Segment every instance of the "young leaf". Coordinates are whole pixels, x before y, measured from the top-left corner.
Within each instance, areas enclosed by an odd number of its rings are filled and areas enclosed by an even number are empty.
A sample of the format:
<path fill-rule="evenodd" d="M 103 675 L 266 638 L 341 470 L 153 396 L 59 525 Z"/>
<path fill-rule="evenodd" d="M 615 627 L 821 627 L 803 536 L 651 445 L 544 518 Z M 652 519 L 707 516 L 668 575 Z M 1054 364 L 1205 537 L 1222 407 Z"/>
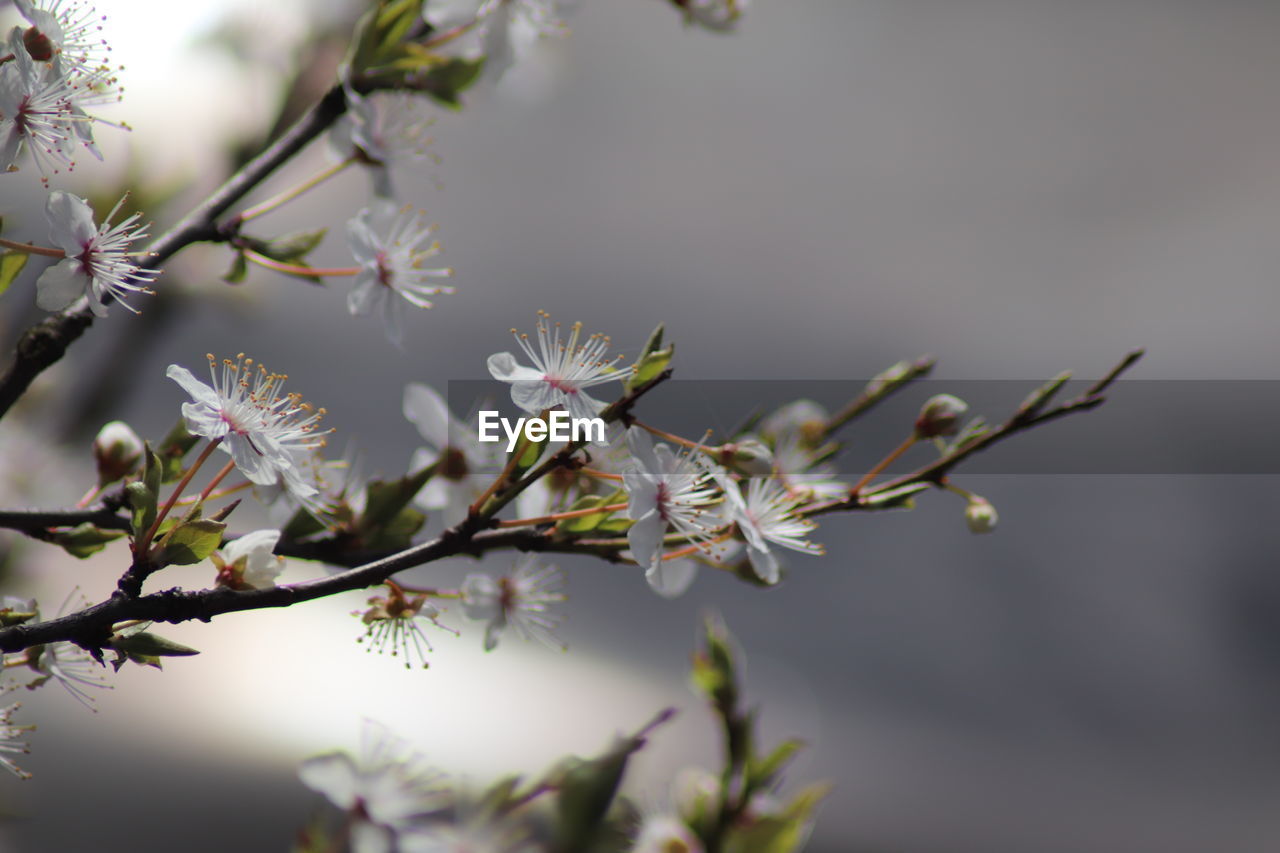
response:
<path fill-rule="evenodd" d="M 25 266 L 29 257 L 28 253 L 15 251 L 7 251 L 0 254 L 0 294 L 4 293 L 18 276 Z"/>
<path fill-rule="evenodd" d="M 58 534 L 54 537 L 54 542 L 64 548 L 71 555 L 81 559 L 86 558 L 102 550 L 106 544 L 124 536 L 125 532 L 117 530 L 104 530 L 96 527 L 89 522 L 85 522 L 70 530 Z"/>
<path fill-rule="evenodd" d="M 162 561 L 167 564 L 186 565 L 195 564 L 209 557 L 220 545 L 226 524 L 208 519 L 199 519 L 178 524 L 164 537 Z"/>

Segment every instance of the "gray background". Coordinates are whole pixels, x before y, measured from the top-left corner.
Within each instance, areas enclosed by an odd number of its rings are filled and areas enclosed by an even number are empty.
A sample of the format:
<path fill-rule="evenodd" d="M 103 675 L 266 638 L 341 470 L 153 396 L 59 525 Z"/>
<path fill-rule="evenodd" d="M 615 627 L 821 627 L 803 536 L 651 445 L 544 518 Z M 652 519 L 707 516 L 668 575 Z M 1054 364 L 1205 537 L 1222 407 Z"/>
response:
<path fill-rule="evenodd" d="M 324 293 L 263 273 L 230 296 L 213 279 L 227 261 L 219 251 L 170 275 L 225 297 L 188 310 L 165 334 L 111 412 L 156 435 L 173 421 L 182 395 L 161 376 L 171 360 L 199 370 L 205 352 L 250 351 L 329 411 L 337 448 L 352 439 L 383 472 L 404 466 L 418 438 L 398 413 L 403 384 L 482 378 L 485 356 L 511 346 L 508 327 L 530 328 L 536 308 L 607 332 L 632 355 L 654 323 L 666 321 L 681 379 L 837 380 L 866 377 L 900 358 L 935 352 L 942 378 L 1042 380 L 1067 367 L 1096 378 L 1132 346 L 1148 347 L 1139 379 L 1276 379 L 1280 195 L 1280 6 L 1242 0 L 759 2 L 734 38 L 684 30 L 657 0 L 596 0 L 573 19 L 574 35 L 537 66 L 526 92 L 493 92 L 437 126 L 442 164 L 405 182 L 405 195 L 436 218 L 459 291 L 413 321 L 406 353 L 394 351 L 370 321 L 347 318 L 341 281 Z M 17 849 L 202 849 L 281 849 L 316 802 L 290 777 L 299 758 L 355 737 L 360 714 L 385 719 L 449 765 L 480 777 L 508 763 L 533 769 L 561 751 L 589 751 L 670 700 L 689 708 L 644 766 L 639 794 L 661 802 L 663 774 L 690 760 L 709 760 L 705 724 L 681 684 L 699 611 L 718 607 L 743 642 L 769 735 L 800 734 L 815 745 L 795 775 L 836 781 L 811 851 L 1255 851 L 1280 847 L 1280 643 L 1274 477 L 1176 475 L 983 475 L 961 480 L 1001 510 L 996 535 L 970 537 L 952 495 L 927 496 L 915 513 L 829 519 L 819 532 L 827 559 L 792 558 L 786 583 L 768 592 L 707 575 L 674 604 L 651 595 L 640 578 L 586 561 L 565 560 L 572 596 L 565 657 L 511 643 L 480 659 L 478 631 L 440 640 L 431 672 L 402 674 L 391 661 L 351 657 L 360 598 L 283 614 L 244 614 L 170 632 L 205 653 L 156 673 L 124 673 L 95 718 L 52 689 L 30 697 L 35 781 L 0 786 L 14 820 L 3 831 Z M 1105 409 L 1084 418 L 1097 437 L 1230 453 L 1237 470 L 1275 470 L 1275 449 L 1234 439 L 1232 408 L 1187 397 L 1184 414 L 1146 423 Z M 341 226 L 368 187 L 365 176 L 350 174 L 262 227 Z M 108 565 L 70 565 L 33 548 L 22 568 L 54 591 L 78 582 L 92 598 L 112 586 Z M 135 321 L 118 309 L 45 390 L 65 410 L 92 360 Z M 3 185 L 5 212 L 41 202 L 28 177 Z M 883 422 L 853 434 L 859 448 L 892 448 L 900 432 Z M 11 326 L 31 293 L 29 280 L 4 297 Z M 69 504 L 84 487 L 78 480 L 48 500 Z M 331 240 L 322 259 L 345 264 L 341 239 Z M 141 144 L 149 121 L 129 115 Z"/>

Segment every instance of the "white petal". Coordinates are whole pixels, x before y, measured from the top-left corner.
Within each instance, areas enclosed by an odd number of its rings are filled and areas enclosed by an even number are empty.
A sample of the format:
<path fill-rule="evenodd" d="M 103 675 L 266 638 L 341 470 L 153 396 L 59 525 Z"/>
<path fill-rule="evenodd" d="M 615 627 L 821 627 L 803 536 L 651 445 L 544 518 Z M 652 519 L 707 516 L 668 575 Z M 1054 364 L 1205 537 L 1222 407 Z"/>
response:
<path fill-rule="evenodd" d="M 234 562 L 242 557 L 249 556 L 252 552 L 260 550 L 267 554 L 271 554 L 278 543 L 281 534 L 279 530 L 269 529 L 263 529 L 250 532 L 239 537 L 226 545 L 222 550 L 227 562 Z"/>
<path fill-rule="evenodd" d="M 757 577 L 769 585 L 777 584 L 780 579 L 780 567 L 777 558 L 766 548 L 759 548 L 754 545 L 748 544 L 748 554 L 750 563 Z"/>
<path fill-rule="evenodd" d="M 652 568 L 655 563 L 661 561 L 661 553 L 662 539 L 666 531 L 666 524 L 655 508 L 635 522 L 629 529 L 627 534 L 628 542 L 638 564 Z"/>
<path fill-rule="evenodd" d="M 46 311 L 62 311 L 83 295 L 90 279 L 81 272 L 81 266 L 79 262 L 70 258 L 66 258 L 45 270 L 37 280 L 37 306 Z"/>
<path fill-rule="evenodd" d="M 645 576 L 651 588 L 659 595 L 665 598 L 672 599 L 679 597 L 688 589 L 696 576 L 698 565 L 695 560 L 684 558 L 666 561 L 660 560 L 647 571 Z"/>
<path fill-rule="evenodd" d="M 51 239 L 57 246 L 70 255 L 79 255 L 84 249 L 85 244 L 97 234 L 97 229 L 94 224 L 92 210 L 85 200 L 66 192 L 57 191 L 50 193 L 46 205 L 46 215 L 49 222 Z"/>
<path fill-rule="evenodd" d="M 169 366 L 166 371 L 166 377 L 175 381 L 191 396 L 194 402 L 216 409 L 221 409 L 222 403 L 215 391 L 209 386 L 198 380 L 185 368 L 175 364 Z"/>
<path fill-rule="evenodd" d="M 353 288 L 348 295 L 347 301 L 349 313 L 353 316 L 362 316 L 372 313 L 378 297 L 386 295 L 385 290 L 377 280 L 376 273 L 368 270 L 362 270 L 356 277 L 353 283 Z"/>
<path fill-rule="evenodd" d="M 642 428 L 633 426 L 627 429 L 626 437 L 628 450 L 638 463 L 641 471 L 647 474 L 656 474 L 661 473 L 654 451 L 654 443 L 649 433 Z"/>
<path fill-rule="evenodd" d="M 302 763 L 298 771 L 299 777 L 303 784 L 312 790 L 322 794 L 334 805 L 341 809 L 349 809 L 355 804 L 358 779 L 356 769 L 350 757 L 343 753 L 331 753 L 308 759 Z"/>
<path fill-rule="evenodd" d="M 488 370 L 493 378 L 503 382 L 511 383 L 520 382 L 542 382 L 543 374 L 536 370 L 519 364 L 514 356 L 508 352 L 502 352 L 490 356 L 487 361 Z"/>
<path fill-rule="evenodd" d="M 425 441 L 434 448 L 438 449 L 448 446 L 450 442 L 450 413 L 447 404 L 441 395 L 430 387 L 420 383 L 411 383 L 406 387 L 403 400 L 403 413 L 407 420 L 414 424 Z"/>

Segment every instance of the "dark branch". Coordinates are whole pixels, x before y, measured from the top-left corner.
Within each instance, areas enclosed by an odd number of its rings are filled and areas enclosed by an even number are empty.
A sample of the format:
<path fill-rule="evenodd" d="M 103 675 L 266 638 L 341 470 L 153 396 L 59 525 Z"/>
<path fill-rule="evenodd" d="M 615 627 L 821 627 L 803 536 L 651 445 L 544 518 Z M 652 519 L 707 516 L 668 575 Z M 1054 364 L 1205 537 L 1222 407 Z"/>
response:
<path fill-rule="evenodd" d="M 948 473 L 963 461 L 1019 433 L 1072 414 L 1093 409 L 1105 402 L 1103 392 L 1142 357 L 1144 350 L 1136 350 L 1130 353 L 1105 376 L 1076 398 L 1052 408 L 1044 409 L 1020 410 L 1000 427 L 919 469 L 843 499 L 809 506 L 802 511 L 804 515 L 811 516 L 840 511 L 868 509 L 868 499 L 914 484 L 923 483 L 942 485 Z"/>
<path fill-rule="evenodd" d="M 142 268 L 155 269 L 185 247 L 195 242 L 227 240 L 239 226 L 234 219 L 220 227 L 216 221 L 230 208 L 331 125 L 346 111 L 346 96 L 341 86 L 335 85 L 288 131 L 237 172 L 217 190 L 179 222 L 154 241 L 149 248 L 153 254 L 139 263 Z M 94 318 L 86 299 L 82 298 L 67 310 L 41 321 L 23 333 L 16 346 L 12 361 L 0 378 L 0 418 L 4 415 L 22 395 L 39 374 L 62 358 L 68 348 L 92 323 Z"/>

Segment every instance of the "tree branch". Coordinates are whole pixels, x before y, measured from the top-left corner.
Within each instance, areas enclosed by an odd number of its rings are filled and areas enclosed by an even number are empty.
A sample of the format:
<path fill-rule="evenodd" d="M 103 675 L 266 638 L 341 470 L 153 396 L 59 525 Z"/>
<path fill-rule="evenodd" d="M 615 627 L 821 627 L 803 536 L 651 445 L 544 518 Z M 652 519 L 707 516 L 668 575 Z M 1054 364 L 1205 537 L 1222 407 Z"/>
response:
<path fill-rule="evenodd" d="M 1043 409 L 1049 398 L 1039 400 L 1038 405 L 1030 408 L 1023 407 L 998 428 L 914 471 L 881 484 L 870 490 L 854 493 L 843 499 L 812 505 L 801 510 L 802 515 L 811 516 L 840 511 L 870 509 L 868 499 L 914 484 L 925 483 L 941 486 L 949 472 L 966 459 L 1015 435 L 1046 423 L 1074 413 L 1094 409 L 1106 401 L 1102 393 L 1143 356 L 1144 351 L 1140 349 L 1131 352 L 1100 380 L 1096 382 L 1078 397 L 1052 408 Z"/>
<path fill-rule="evenodd" d="M 335 85 L 289 130 L 233 175 L 216 191 L 152 243 L 149 250 L 153 254 L 141 260 L 139 267 L 155 270 L 169 258 L 190 244 L 203 241 L 224 241 L 234 234 L 239 224 L 234 218 L 221 226 L 216 221 L 231 207 L 336 121 L 346 111 L 346 95 L 341 85 Z M 92 324 L 94 318 L 87 299 L 82 297 L 69 308 L 32 326 L 19 339 L 11 362 L 0 378 L 0 417 L 4 416 L 40 373 L 61 359 L 70 345 Z"/>

